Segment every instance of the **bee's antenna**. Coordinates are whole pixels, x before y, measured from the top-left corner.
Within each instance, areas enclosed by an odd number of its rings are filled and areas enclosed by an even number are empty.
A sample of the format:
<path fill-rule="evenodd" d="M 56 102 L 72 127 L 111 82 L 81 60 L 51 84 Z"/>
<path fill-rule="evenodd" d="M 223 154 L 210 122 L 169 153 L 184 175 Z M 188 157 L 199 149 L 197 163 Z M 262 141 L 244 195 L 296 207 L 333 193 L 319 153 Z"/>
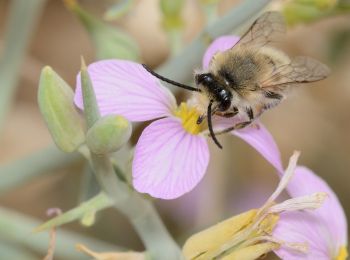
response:
<path fill-rule="evenodd" d="M 210 100 L 210 102 L 208 106 L 207 114 L 208 126 L 210 135 L 212 138 L 215 144 L 221 149 L 223 148 L 222 146 L 217 139 L 213 130 L 212 123 L 212 108 L 213 100 Z"/>
<path fill-rule="evenodd" d="M 174 81 L 164 77 L 158 74 L 149 68 L 147 65 L 143 64 L 141 65 L 151 74 L 161 80 L 168 83 L 178 87 L 186 89 L 192 91 L 201 92 L 201 90 L 197 88 L 194 88 L 190 86 L 180 83 Z"/>

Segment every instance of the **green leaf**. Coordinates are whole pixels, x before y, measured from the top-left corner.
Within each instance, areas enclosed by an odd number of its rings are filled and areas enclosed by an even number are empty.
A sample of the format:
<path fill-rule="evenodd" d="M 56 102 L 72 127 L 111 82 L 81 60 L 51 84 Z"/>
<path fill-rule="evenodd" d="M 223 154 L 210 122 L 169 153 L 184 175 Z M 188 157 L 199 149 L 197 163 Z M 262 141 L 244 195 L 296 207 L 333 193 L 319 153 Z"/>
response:
<path fill-rule="evenodd" d="M 116 151 L 122 147 L 129 139 L 132 132 L 132 128 L 130 122 L 125 118 L 121 116 L 117 115 L 109 115 L 99 119 L 87 132 L 86 144 L 93 153 L 98 154 L 104 154 Z"/>
<path fill-rule="evenodd" d="M 65 152 L 71 152 L 76 150 L 85 140 L 83 124 L 81 118 L 81 117 L 75 107 L 73 99 L 74 95 L 72 90 L 64 80 L 49 67 L 45 67 L 42 71 L 39 84 L 38 99 L 39 107 L 53 139 L 58 147 Z"/>
<path fill-rule="evenodd" d="M 96 55 L 98 59 L 110 59 L 115 58 L 120 59 L 124 59 L 137 61 L 139 58 L 139 49 L 137 45 L 133 39 L 129 35 L 122 31 L 116 28 L 110 26 L 106 24 L 82 8 L 74 1 L 68 1 L 66 0 L 67 6 L 79 19 L 89 33 L 93 41 L 96 48 Z"/>
<path fill-rule="evenodd" d="M 97 195 L 91 199 L 83 203 L 79 206 L 68 211 L 58 216 L 53 218 L 36 228 L 35 228 L 33 232 L 40 232 L 74 221 L 83 218 L 87 216 L 93 212 L 96 212 L 109 207 L 113 206 L 114 202 L 104 193 L 102 192 Z"/>

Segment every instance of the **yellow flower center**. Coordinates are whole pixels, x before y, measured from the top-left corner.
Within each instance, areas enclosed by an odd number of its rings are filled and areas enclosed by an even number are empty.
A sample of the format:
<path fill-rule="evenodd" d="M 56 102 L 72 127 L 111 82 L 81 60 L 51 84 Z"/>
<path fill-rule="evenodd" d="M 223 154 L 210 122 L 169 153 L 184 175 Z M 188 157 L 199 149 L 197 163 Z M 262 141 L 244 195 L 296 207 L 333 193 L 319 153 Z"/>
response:
<path fill-rule="evenodd" d="M 337 257 L 336 256 L 335 260 L 346 260 L 348 255 L 348 252 L 346 246 L 342 246 L 339 251 L 339 253 Z"/>
<path fill-rule="evenodd" d="M 184 128 L 188 133 L 196 135 L 200 133 L 203 129 L 203 123 L 197 125 L 197 121 L 200 115 L 198 111 L 195 107 L 190 107 L 185 103 L 181 103 L 174 113 L 175 116 L 181 119 L 182 124 Z"/>

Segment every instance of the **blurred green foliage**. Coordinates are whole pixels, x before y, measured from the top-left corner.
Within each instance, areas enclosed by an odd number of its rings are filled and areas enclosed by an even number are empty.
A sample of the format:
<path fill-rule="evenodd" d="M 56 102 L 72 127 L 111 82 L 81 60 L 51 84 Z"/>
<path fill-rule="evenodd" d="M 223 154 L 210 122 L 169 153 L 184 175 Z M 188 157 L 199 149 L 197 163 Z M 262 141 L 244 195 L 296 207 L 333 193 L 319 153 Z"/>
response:
<path fill-rule="evenodd" d="M 90 36 L 95 46 L 96 50 L 96 55 L 97 59 L 112 59 L 114 58 L 131 60 L 135 61 L 139 60 L 139 49 L 135 41 L 127 34 L 120 29 L 108 25 L 96 17 L 91 14 L 86 10 L 81 7 L 75 0 L 66 0 L 65 2 L 68 9 L 72 11 L 79 19 L 89 33 Z"/>
<path fill-rule="evenodd" d="M 288 24 L 292 26 L 301 23 L 307 23 L 315 21 L 324 17 L 335 15 L 345 12 L 350 11 L 350 4 L 348 0 L 302 0 L 293 0 L 287 2 L 282 5 L 283 6 L 282 11 L 285 17 Z"/>
<path fill-rule="evenodd" d="M 104 19 L 108 21 L 116 20 L 121 18 L 125 15 L 131 10 L 134 5 L 136 1 L 134 0 L 121 0 L 119 1 L 110 7 L 108 9 L 105 13 L 104 15 Z"/>

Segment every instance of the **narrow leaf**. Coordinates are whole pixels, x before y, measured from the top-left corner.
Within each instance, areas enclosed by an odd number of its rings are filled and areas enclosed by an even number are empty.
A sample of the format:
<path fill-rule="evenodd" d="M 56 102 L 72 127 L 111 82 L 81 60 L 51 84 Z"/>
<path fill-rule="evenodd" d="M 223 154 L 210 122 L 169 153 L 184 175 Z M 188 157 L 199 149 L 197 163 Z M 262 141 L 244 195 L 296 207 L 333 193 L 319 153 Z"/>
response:
<path fill-rule="evenodd" d="M 83 203 L 79 206 L 68 211 L 48 221 L 36 228 L 35 228 L 33 232 L 40 232 L 74 221 L 80 219 L 88 214 L 92 212 L 96 212 L 109 207 L 113 206 L 113 201 L 104 193 L 100 193 L 91 199 Z"/>

